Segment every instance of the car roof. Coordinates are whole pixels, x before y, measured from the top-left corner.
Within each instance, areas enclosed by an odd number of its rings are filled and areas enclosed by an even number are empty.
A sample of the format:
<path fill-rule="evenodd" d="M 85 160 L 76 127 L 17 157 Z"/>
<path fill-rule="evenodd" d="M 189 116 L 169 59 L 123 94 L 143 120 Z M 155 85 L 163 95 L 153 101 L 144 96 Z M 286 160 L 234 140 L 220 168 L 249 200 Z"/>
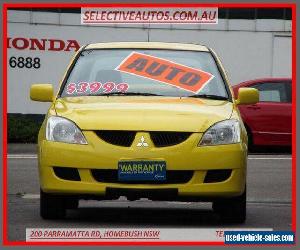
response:
<path fill-rule="evenodd" d="M 203 51 L 208 52 L 209 48 L 203 45 L 194 44 L 176 43 L 154 42 L 111 42 L 107 43 L 96 43 L 90 44 L 85 47 L 85 49 L 133 49 L 159 49 L 178 50 L 199 51 Z"/>
<path fill-rule="evenodd" d="M 246 86 L 252 84 L 263 82 L 266 83 L 271 82 L 269 83 L 274 82 L 284 82 L 293 80 L 290 78 L 258 78 L 260 79 L 256 79 L 245 81 L 235 85 L 233 85 L 233 88 L 236 88 L 242 86 Z"/>

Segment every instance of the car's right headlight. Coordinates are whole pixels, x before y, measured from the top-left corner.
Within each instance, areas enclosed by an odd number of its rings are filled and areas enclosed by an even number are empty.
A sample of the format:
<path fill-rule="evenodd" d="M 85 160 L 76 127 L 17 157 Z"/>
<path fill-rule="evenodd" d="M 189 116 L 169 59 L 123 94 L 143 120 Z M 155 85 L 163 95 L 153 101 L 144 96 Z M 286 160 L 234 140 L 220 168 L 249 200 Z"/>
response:
<path fill-rule="evenodd" d="M 87 142 L 83 134 L 76 124 L 68 119 L 57 116 L 50 116 L 47 121 L 46 130 L 46 139 L 50 141 L 62 142 L 66 143 L 79 144 L 87 144 Z"/>
<path fill-rule="evenodd" d="M 230 144 L 239 143 L 241 138 L 240 135 L 241 131 L 240 127 L 240 123 L 238 120 L 234 119 L 228 119 L 230 120 L 225 120 L 217 123 L 210 127 L 204 134 L 201 140 L 198 145 L 199 146 L 219 145 Z"/>

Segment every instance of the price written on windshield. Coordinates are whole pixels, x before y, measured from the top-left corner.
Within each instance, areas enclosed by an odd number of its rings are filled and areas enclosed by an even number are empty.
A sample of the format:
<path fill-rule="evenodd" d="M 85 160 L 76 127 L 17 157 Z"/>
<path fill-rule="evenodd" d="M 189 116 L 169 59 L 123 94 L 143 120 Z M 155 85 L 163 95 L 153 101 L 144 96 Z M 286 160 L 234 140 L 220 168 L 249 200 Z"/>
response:
<path fill-rule="evenodd" d="M 82 94 L 88 92 L 91 94 L 99 92 L 108 93 L 115 91 L 113 92 L 127 92 L 129 85 L 126 83 L 121 83 L 117 84 L 113 82 L 99 83 L 101 82 L 90 82 L 92 83 L 86 82 L 81 82 L 77 84 L 75 83 L 69 83 L 67 86 L 66 90 L 67 94 L 71 95 L 75 93 L 80 94 Z"/>

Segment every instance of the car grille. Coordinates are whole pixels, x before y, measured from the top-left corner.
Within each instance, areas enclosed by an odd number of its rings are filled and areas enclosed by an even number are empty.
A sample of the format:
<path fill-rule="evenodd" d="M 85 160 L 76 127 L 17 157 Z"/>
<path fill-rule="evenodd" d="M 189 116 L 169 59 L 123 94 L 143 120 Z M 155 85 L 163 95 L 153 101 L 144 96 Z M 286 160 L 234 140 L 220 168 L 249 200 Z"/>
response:
<path fill-rule="evenodd" d="M 98 130 L 100 131 L 95 131 L 95 132 L 99 138 L 106 142 L 114 145 L 126 147 L 130 147 L 135 138 L 136 132 L 137 131 L 103 130 Z M 156 148 L 157 147 L 164 147 L 176 145 L 185 141 L 192 134 L 189 132 L 158 132 L 154 131 L 156 132 L 149 132 L 152 141 Z"/>
<path fill-rule="evenodd" d="M 57 166 L 53 167 L 53 168 L 55 175 L 61 179 L 75 181 L 80 181 L 81 179 L 77 168 L 65 167 L 55 167 Z"/>
<path fill-rule="evenodd" d="M 231 176 L 232 170 L 230 169 L 220 169 L 218 170 L 208 170 L 205 177 L 204 182 L 205 183 L 210 183 L 221 182 L 226 180 Z"/>
<path fill-rule="evenodd" d="M 99 182 L 108 183 L 118 183 L 137 184 L 155 184 L 155 181 L 119 181 L 118 178 L 118 170 L 106 169 L 91 169 L 91 172 L 94 179 Z M 165 181 L 161 181 L 158 183 L 163 184 L 176 184 L 187 183 L 192 178 L 194 171 L 190 170 L 167 170 L 166 175 L 166 179 Z"/>
<path fill-rule="evenodd" d="M 122 131 L 106 130 L 103 130 L 99 131 L 95 131 L 98 136 L 104 141 L 111 144 L 126 147 L 130 147 L 135 137 L 136 133 L 135 131 Z"/>
<path fill-rule="evenodd" d="M 192 133 L 186 132 L 150 132 L 150 136 L 152 141 L 156 147 L 163 147 L 172 146 L 181 143 L 187 139 L 191 134 Z"/>

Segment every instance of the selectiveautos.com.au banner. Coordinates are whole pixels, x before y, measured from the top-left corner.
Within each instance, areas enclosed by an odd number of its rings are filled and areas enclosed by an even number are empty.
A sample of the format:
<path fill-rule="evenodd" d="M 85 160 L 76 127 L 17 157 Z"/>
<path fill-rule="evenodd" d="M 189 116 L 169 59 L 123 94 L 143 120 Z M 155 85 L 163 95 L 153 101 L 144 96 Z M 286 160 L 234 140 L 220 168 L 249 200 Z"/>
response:
<path fill-rule="evenodd" d="M 89 24 L 93 25 L 100 24 L 127 24 L 129 23 L 134 24 L 149 23 L 156 24 L 154 23 L 177 24 L 218 24 L 218 8 L 173 8 L 168 8 L 123 8 L 81 8 L 81 24 Z"/>

